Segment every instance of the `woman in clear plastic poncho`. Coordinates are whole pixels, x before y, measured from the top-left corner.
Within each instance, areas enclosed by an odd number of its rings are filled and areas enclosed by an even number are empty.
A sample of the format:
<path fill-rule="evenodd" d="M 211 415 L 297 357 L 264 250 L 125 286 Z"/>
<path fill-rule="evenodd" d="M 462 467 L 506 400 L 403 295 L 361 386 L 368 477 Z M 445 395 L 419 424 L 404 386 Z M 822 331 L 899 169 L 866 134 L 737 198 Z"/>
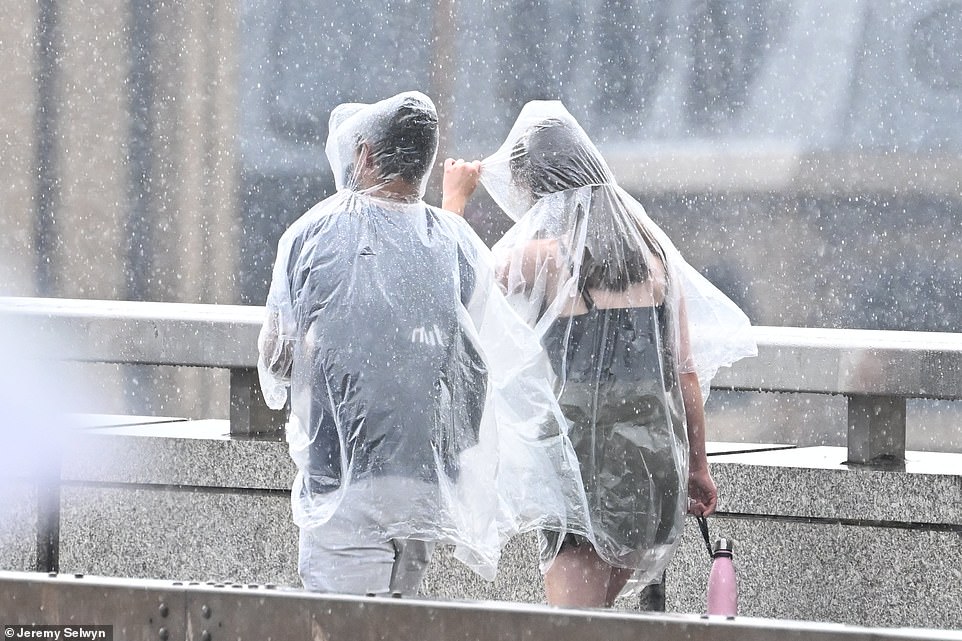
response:
<path fill-rule="evenodd" d="M 490 252 L 462 219 L 420 200 L 437 150 L 437 114 L 428 97 L 412 91 L 371 105 L 343 104 L 331 113 L 327 150 L 338 192 L 309 210 L 281 237 L 267 304 L 268 317 L 260 336 L 259 376 L 268 406 L 282 408 L 290 391 L 291 412 L 287 430 L 290 453 L 298 469 L 292 493 L 293 517 L 301 532 L 300 572 L 306 586 L 318 590 L 377 593 L 389 589 L 351 567 L 341 568 L 329 547 L 334 544 L 360 558 L 399 542 L 446 542 L 458 545 L 458 556 L 486 578 L 493 578 L 503 542 L 515 532 L 543 524 L 529 516 L 560 512 L 555 506 L 583 502 L 567 468 L 575 456 L 564 434 L 564 421 L 546 377 L 547 360 L 532 330 L 511 310 L 496 283 Z M 408 585 L 390 584 L 390 591 L 414 592 L 430 550 L 422 548 L 419 571 Z M 362 578 L 343 582 L 337 572 Z M 497 469 L 514 472 L 497 478 Z"/>
<path fill-rule="evenodd" d="M 488 192 L 517 224 L 492 248 L 512 307 L 536 330 L 551 360 L 556 390 L 576 450 L 589 510 L 589 526 L 583 530 L 572 527 L 542 530 L 542 560 L 549 602 L 557 605 L 610 606 L 619 594 L 659 580 L 680 540 L 686 510 L 701 515 L 714 511 L 717 492 L 708 470 L 705 448 L 703 398 L 716 369 L 756 352 L 748 320 L 731 301 L 688 266 L 639 203 L 617 185 L 603 158 L 571 115 L 558 102 L 538 101 L 526 105 L 501 149 L 482 163 L 480 177 Z M 464 202 L 471 186 L 463 193 L 445 194 L 445 202 Z"/>

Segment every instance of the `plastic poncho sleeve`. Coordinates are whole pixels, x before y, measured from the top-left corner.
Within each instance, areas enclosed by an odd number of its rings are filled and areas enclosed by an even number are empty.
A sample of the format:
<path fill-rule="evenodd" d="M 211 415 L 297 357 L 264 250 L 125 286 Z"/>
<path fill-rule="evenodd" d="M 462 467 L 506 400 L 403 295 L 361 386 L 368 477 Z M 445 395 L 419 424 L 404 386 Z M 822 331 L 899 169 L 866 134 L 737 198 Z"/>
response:
<path fill-rule="evenodd" d="M 286 405 L 290 385 L 293 360 L 293 348 L 296 338 L 291 306 L 287 274 L 287 260 L 283 252 L 279 252 L 266 305 L 265 320 L 258 337 L 258 347 L 259 351 L 258 368 L 260 383 L 267 406 L 278 411 Z M 283 238 L 280 247 L 285 247 Z"/>

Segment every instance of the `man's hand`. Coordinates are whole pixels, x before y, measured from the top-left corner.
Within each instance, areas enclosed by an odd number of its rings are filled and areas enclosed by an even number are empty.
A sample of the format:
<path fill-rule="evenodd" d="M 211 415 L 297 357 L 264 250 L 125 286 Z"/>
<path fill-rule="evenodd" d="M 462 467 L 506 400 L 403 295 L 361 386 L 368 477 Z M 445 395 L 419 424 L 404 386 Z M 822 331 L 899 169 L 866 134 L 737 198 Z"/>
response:
<path fill-rule="evenodd" d="M 455 160 L 449 157 L 444 163 L 444 172 L 442 188 L 442 208 L 462 216 L 467 201 L 476 189 L 480 177 L 481 167 L 481 161 L 466 162 L 462 159 Z"/>
<path fill-rule="evenodd" d="M 688 487 L 689 502 L 688 513 L 698 516 L 708 516 L 715 511 L 717 504 L 717 488 L 707 468 L 690 472 Z"/>

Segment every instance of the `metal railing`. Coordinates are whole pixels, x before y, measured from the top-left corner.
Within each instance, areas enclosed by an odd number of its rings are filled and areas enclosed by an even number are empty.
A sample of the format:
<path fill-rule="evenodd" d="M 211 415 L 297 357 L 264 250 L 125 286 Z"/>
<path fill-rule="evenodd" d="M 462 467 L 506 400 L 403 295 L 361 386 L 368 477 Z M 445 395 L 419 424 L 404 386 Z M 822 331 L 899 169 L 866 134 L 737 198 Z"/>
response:
<path fill-rule="evenodd" d="M 285 413 L 267 409 L 261 394 L 257 374 L 257 337 L 263 321 L 263 308 L 246 306 L 33 298 L 0 298 L 0 316 L 23 323 L 41 338 L 37 343 L 40 357 L 79 362 L 200 367 L 227 369 L 230 373 L 230 432 L 235 435 L 275 432 L 283 428 Z"/>
<path fill-rule="evenodd" d="M 261 640 L 271 638 L 300 639 L 347 639 L 369 641 L 390 638 L 396 641 L 471 640 L 581 641 L 587 639 L 630 641 L 649 638 L 670 641 L 788 641 L 924 641 L 940 639 L 962 641 L 962 632 L 946 630 L 872 628 L 823 623 L 737 617 L 730 619 L 692 615 L 635 614 L 611 611 L 569 610 L 537 605 L 483 602 L 476 603 L 347 596 L 282 590 L 260 585 L 202 584 L 164 581 L 0 572 L 0 588 L 6 596 L 3 624 L 18 629 L 25 626 L 73 624 L 73 629 L 108 624 L 115 638 L 179 640 L 212 639 Z"/>
<path fill-rule="evenodd" d="M 854 464 L 900 463 L 904 458 L 906 435 L 906 398 L 962 400 L 962 334 L 778 327 L 754 327 L 759 354 L 720 372 L 711 387 L 722 390 L 831 394 L 848 398 L 848 462 Z M 71 361 L 226 368 L 230 371 L 230 423 L 232 435 L 281 430 L 285 413 L 270 411 L 263 403 L 257 379 L 257 337 L 263 318 L 263 308 L 241 306 L 27 298 L 4 298 L 0 300 L 0 315 L 24 322 L 49 338 L 50 357 Z"/>

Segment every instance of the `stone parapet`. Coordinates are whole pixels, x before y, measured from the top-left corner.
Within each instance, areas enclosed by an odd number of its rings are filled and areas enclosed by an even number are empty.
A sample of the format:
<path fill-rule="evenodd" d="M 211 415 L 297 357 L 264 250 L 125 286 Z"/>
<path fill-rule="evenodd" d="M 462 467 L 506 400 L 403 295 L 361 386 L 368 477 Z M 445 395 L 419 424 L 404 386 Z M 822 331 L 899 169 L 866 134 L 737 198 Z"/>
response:
<path fill-rule="evenodd" d="M 742 615 L 889 627 L 962 628 L 957 588 L 962 570 L 962 455 L 909 452 L 904 471 L 875 471 L 844 466 L 846 449 L 714 444 L 710 446 L 712 470 L 720 489 L 719 515 L 709 520 L 713 535 L 735 538 Z M 276 437 L 230 437 L 228 421 L 208 420 L 125 425 L 84 430 L 70 438 L 62 468 L 59 559 L 61 572 L 173 580 L 299 585 L 296 569 L 297 532 L 290 519 L 289 489 L 294 473 L 285 442 Z M 527 534 L 508 544 L 496 582 L 485 582 L 454 560 L 449 549 L 440 548 L 421 589 L 425 597 L 461 600 L 502 600 L 543 603 L 535 537 Z M 33 570 L 36 562 L 37 490 L 27 479 L 3 483 L 4 530 L 0 531 L 0 569 Z M 710 565 L 698 530 L 692 522 L 666 576 L 668 612 L 701 613 Z M 618 607 L 628 610 L 640 610 L 637 599 L 620 599 Z"/>

